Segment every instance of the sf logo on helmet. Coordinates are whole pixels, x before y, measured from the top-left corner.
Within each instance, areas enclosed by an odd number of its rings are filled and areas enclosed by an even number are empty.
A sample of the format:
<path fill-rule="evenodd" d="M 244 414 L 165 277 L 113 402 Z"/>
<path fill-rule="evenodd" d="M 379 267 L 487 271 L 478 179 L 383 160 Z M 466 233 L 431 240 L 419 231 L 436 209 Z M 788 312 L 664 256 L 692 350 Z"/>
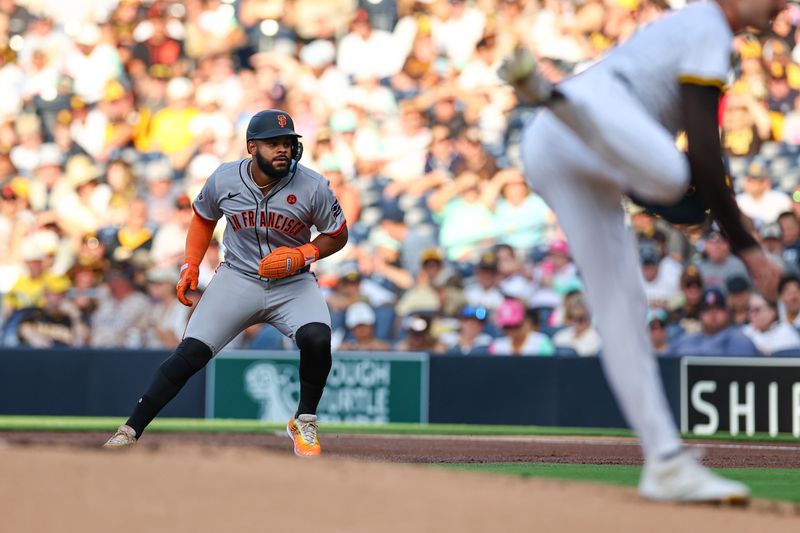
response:
<path fill-rule="evenodd" d="M 285 115 L 280 114 L 278 115 L 277 116 L 277 121 L 280 127 L 283 128 L 285 127 L 287 123 L 287 119 Z"/>

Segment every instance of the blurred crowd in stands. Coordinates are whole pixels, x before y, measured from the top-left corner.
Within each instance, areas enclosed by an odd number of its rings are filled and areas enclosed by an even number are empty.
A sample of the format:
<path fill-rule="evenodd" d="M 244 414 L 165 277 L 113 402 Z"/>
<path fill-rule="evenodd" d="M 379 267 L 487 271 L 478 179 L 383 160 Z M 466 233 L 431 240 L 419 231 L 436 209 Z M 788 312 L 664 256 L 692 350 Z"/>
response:
<path fill-rule="evenodd" d="M 2 346 L 170 348 L 179 341 L 191 311 L 173 298 L 193 199 L 207 177 L 221 162 L 245 157 L 244 129 L 252 113 L 269 107 L 289 111 L 305 147 L 302 163 L 326 175 L 345 213 L 351 236 L 346 249 L 314 266 L 332 313 L 335 350 L 420 350 L 434 353 L 592 356 L 603 349 L 583 297 L 581 279 L 551 210 L 525 183 L 517 161 L 519 129 L 536 111 L 517 107 L 514 94 L 496 75 L 501 59 L 519 44 L 533 49 L 553 82 L 586 67 L 646 23 L 681 5 L 655 0 L 153 0 L 0 0 L 0 281 Z M 774 355 L 800 350 L 800 143 L 800 7 L 791 4 L 766 35 L 743 34 L 736 38 L 737 68 L 720 111 L 725 150 L 738 200 L 767 249 L 787 267 L 777 306 L 754 293 L 744 267 L 714 227 L 679 231 L 630 205 L 631 228 L 638 236 L 643 275 L 650 307 L 646 325 L 659 355 Z M 270 326 L 253 326 L 232 342 L 232 347 L 285 348 L 287 341 Z M 201 290 L 223 257 L 221 223 L 201 268 Z"/>

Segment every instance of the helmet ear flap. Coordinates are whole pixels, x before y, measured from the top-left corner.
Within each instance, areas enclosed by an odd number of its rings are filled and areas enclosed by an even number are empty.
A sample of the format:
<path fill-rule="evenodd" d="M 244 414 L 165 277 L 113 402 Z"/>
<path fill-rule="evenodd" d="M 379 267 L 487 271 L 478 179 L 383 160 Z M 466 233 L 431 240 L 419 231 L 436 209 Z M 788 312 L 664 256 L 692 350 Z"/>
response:
<path fill-rule="evenodd" d="M 294 161 L 298 161 L 301 159 L 303 152 L 303 145 L 296 137 L 292 147 L 292 158 Z"/>

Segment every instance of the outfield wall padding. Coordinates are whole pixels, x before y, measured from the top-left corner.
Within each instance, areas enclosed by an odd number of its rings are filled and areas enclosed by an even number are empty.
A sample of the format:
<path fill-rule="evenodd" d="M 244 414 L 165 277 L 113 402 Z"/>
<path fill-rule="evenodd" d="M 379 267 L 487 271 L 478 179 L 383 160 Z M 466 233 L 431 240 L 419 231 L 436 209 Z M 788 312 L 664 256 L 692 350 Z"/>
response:
<path fill-rule="evenodd" d="M 430 400 L 429 423 L 515 424 L 572 427 L 627 427 L 602 372 L 599 358 L 522 357 L 492 357 L 432 356 L 430 360 Z M 660 359 L 659 363 L 669 403 L 676 421 L 680 409 L 679 384 L 680 370 L 679 359 Z"/>
<path fill-rule="evenodd" d="M 163 351 L 101 350 L 43 350 L 5 349 L 0 352 L 0 414 L 9 415 L 119 416 L 127 416 L 148 384 L 154 372 L 170 352 Z M 204 417 L 205 383 L 205 370 L 193 376 L 174 400 L 164 410 L 160 416 L 199 418 Z"/>
<path fill-rule="evenodd" d="M 597 358 L 454 356 L 433 355 L 429 360 L 428 421 L 434 423 L 459 423 L 594 427 L 625 427 L 624 423 L 603 375 Z M 8 349 L 0 351 L 0 415 L 127 416 L 158 366 L 170 354 L 165 351 L 99 350 L 43 350 Z M 166 407 L 160 416 L 198 418 L 206 416 L 206 378 L 204 370 L 191 379 L 175 400 Z M 680 407 L 680 368 L 678 359 L 661 359 L 659 363 L 673 414 L 677 417 Z M 391 394 L 403 394 L 402 389 Z"/>

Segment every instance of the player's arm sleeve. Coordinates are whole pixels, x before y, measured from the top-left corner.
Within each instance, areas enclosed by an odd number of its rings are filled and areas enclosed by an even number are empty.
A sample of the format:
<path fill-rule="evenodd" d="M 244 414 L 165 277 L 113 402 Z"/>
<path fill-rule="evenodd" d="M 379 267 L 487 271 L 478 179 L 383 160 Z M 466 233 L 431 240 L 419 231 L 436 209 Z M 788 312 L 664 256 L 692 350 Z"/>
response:
<path fill-rule="evenodd" d="M 717 117 L 721 89 L 710 85 L 700 85 L 692 83 L 682 83 L 681 88 L 683 104 L 683 111 L 688 143 L 688 155 L 693 183 L 703 205 L 710 208 L 712 218 L 716 221 L 730 242 L 731 248 L 737 254 L 744 250 L 759 245 L 744 226 L 742 216 L 732 190 L 726 183 L 727 178 L 722 159 L 722 154 Z"/>
<path fill-rule="evenodd" d="M 319 232 L 331 236 L 337 236 L 346 230 L 346 221 L 341 206 L 330 188 L 327 184 L 320 184 L 314 194 L 312 200 L 311 213 L 312 221 Z"/>
<path fill-rule="evenodd" d="M 192 204 L 194 213 L 187 233 L 184 263 L 200 265 L 210 243 L 217 222 L 223 215 L 218 201 L 216 173 L 213 173 L 209 178 Z"/>
<path fill-rule="evenodd" d="M 211 241 L 216 224 L 216 221 L 207 220 L 195 213 L 192 218 L 187 234 L 185 252 L 185 263 L 198 266 L 203 258 Z"/>

